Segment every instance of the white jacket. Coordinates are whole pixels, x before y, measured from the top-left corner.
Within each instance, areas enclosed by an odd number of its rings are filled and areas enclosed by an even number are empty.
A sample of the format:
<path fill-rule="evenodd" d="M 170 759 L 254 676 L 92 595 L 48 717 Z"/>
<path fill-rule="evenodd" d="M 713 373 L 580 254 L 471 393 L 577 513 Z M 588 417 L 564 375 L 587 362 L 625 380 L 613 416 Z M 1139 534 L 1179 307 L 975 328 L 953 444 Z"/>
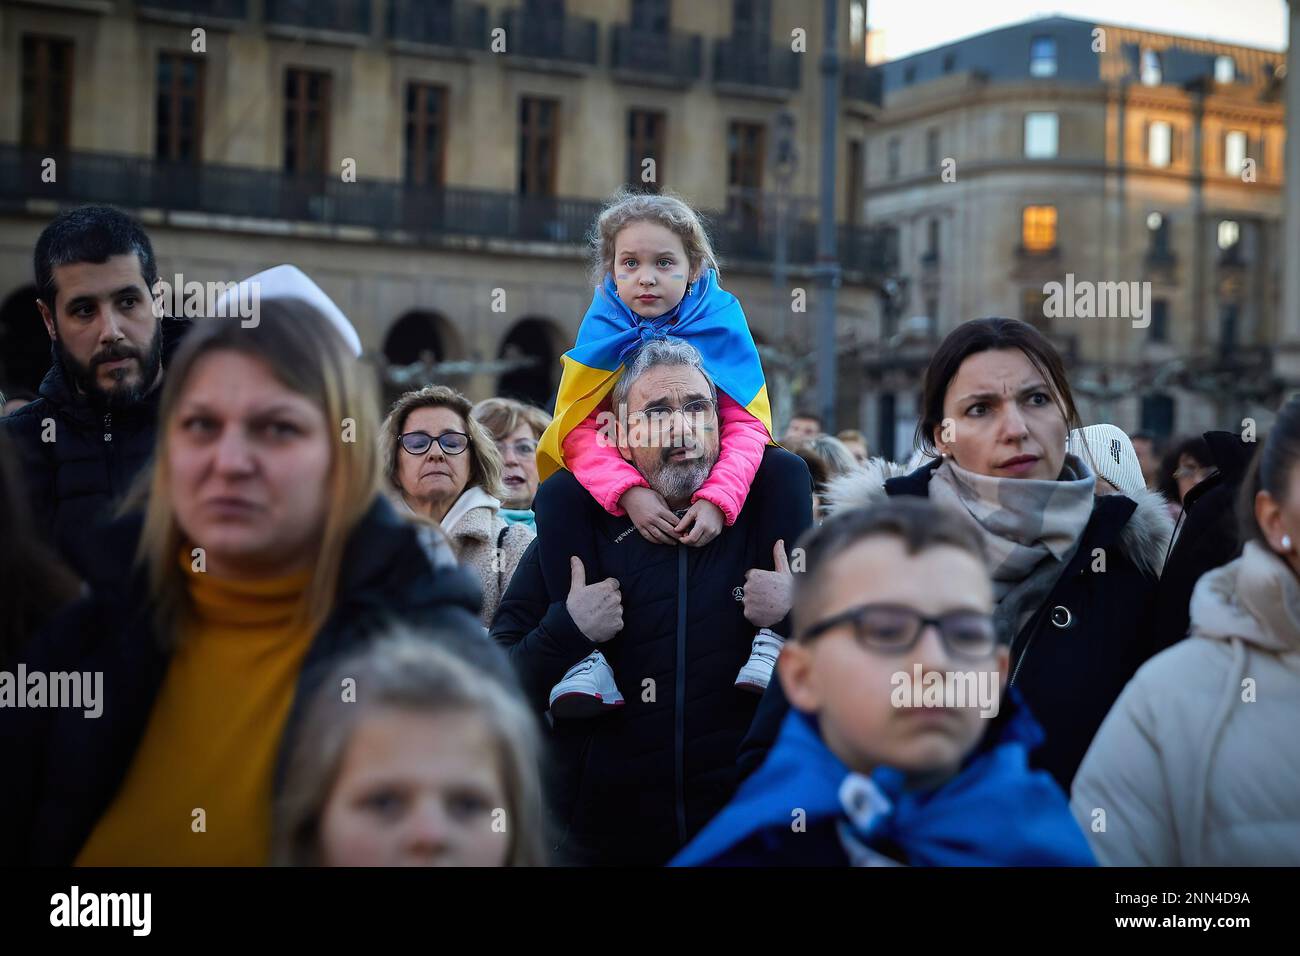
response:
<path fill-rule="evenodd" d="M 1081 765 L 1072 787 L 1072 808 L 1100 862 L 1106 865 L 1182 866 L 1300 865 L 1300 581 L 1280 557 L 1252 540 L 1235 561 L 1205 574 L 1197 584 L 1190 605 L 1190 637 L 1149 660 L 1127 685 L 1101 727 Z"/>

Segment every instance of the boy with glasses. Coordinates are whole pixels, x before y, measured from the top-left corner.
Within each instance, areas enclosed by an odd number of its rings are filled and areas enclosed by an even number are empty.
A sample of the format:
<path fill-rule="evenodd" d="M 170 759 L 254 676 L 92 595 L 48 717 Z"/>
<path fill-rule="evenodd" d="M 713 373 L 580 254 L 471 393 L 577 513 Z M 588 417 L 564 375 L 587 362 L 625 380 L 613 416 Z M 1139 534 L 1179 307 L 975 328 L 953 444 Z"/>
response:
<path fill-rule="evenodd" d="M 1042 733 L 1013 693 L 992 702 L 975 687 L 1003 692 L 1009 651 L 995 636 L 992 588 L 979 541 L 927 500 L 899 500 L 834 516 L 802 538 L 805 572 L 795 575 L 794 634 L 778 660 L 777 673 L 791 706 L 771 754 L 727 806 L 673 862 L 678 865 L 1093 865 L 1093 858 L 1060 790 L 1048 773 L 1030 769 L 1027 758 Z"/>

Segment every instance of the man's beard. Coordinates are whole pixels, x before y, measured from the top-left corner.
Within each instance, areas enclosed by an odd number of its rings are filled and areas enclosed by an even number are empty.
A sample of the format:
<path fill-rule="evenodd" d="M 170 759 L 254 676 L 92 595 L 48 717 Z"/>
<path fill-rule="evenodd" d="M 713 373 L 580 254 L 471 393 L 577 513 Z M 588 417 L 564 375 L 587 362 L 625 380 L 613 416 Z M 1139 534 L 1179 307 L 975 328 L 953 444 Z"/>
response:
<path fill-rule="evenodd" d="M 671 455 L 681 447 L 666 447 L 660 450 L 659 460 L 653 472 L 645 475 L 648 485 L 668 502 L 687 502 L 707 478 L 718 458 L 718 450 L 715 446 L 713 453 L 677 461 L 671 460 Z M 685 447 L 689 450 L 699 448 L 698 443 L 687 442 Z"/>
<path fill-rule="evenodd" d="M 79 362 L 64 348 L 61 338 L 55 338 L 54 349 L 65 374 L 77 389 L 86 395 L 92 405 L 110 410 L 120 409 L 136 403 L 150 391 L 161 366 L 162 328 L 159 322 L 146 353 L 124 341 L 97 352 L 86 366 Z M 138 380 L 132 384 L 121 380 L 106 390 L 97 381 L 97 370 L 100 365 L 123 359 L 132 359 L 137 363 L 140 373 Z"/>

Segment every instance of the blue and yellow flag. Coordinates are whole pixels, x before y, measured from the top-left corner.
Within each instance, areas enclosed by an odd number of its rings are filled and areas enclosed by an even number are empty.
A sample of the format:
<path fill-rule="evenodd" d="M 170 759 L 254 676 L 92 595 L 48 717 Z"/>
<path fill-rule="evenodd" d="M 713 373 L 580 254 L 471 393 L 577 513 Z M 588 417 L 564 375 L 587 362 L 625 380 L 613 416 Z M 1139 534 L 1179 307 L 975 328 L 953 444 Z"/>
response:
<path fill-rule="evenodd" d="M 623 369 L 626 358 L 644 342 L 677 336 L 693 344 L 701 353 L 706 371 L 718 387 L 766 426 L 770 436 L 772 429 L 770 406 L 760 359 L 739 301 L 720 287 L 715 270 L 709 269 L 675 308 L 655 319 L 640 318 L 619 298 L 613 279 L 609 275 L 595 293 L 581 325 L 575 346 L 562 356 L 562 373 L 553 420 L 542 436 L 538 449 L 538 469 L 541 480 L 563 467 L 562 444 L 569 431 L 587 418 L 608 394 Z"/>

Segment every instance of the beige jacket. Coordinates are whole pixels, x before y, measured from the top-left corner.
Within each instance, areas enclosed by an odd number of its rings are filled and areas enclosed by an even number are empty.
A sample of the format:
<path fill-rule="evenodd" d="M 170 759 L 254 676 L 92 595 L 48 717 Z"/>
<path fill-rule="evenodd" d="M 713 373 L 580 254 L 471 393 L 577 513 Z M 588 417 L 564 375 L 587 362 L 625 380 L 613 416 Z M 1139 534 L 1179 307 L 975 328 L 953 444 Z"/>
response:
<path fill-rule="evenodd" d="M 500 501 L 476 486 L 465 489 L 441 523 L 456 550 L 460 563 L 474 571 L 481 581 L 483 592 L 482 621 L 489 629 L 503 595 L 524 552 L 536 534 L 532 529 L 522 524 L 509 525 L 499 513 Z"/>
<path fill-rule="evenodd" d="M 1072 807 L 1100 863 L 1107 865 L 1180 866 L 1300 865 L 1300 581 L 1281 558 L 1252 540 L 1237 560 L 1205 574 L 1197 584 L 1190 605 L 1190 637 L 1148 661 L 1127 685 L 1098 732 L 1072 784 Z"/>

